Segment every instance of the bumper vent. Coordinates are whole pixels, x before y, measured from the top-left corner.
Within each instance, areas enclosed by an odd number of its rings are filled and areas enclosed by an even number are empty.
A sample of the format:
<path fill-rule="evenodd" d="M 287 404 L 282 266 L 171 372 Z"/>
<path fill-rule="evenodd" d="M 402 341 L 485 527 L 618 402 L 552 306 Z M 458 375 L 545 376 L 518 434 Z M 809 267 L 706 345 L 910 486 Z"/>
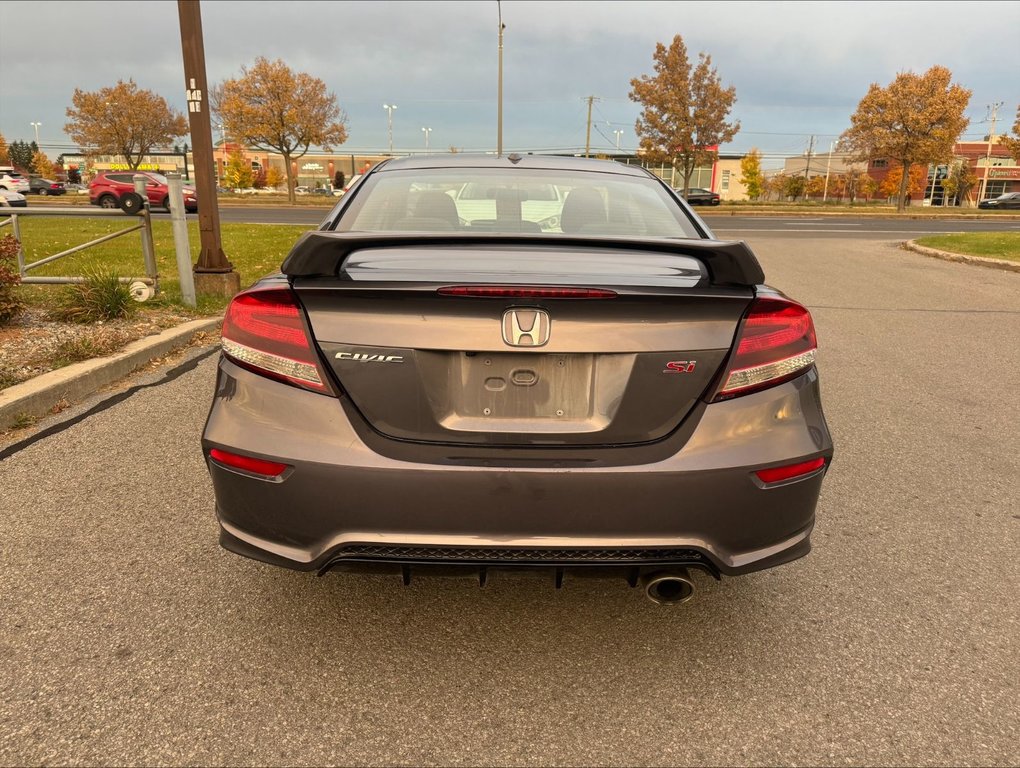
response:
<path fill-rule="evenodd" d="M 558 565 L 577 564 L 612 564 L 621 565 L 655 563 L 687 563 L 704 562 L 704 557 L 696 550 L 671 548 L 481 548 L 348 545 L 334 553 L 332 561 L 353 560 L 368 560 L 388 562 L 474 563 L 491 564 L 505 563 Z"/>

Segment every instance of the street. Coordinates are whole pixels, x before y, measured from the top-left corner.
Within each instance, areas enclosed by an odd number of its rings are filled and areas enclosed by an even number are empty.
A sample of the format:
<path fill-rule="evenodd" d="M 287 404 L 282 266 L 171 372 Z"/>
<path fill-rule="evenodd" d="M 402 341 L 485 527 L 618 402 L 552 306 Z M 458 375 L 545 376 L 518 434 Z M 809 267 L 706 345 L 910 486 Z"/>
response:
<path fill-rule="evenodd" d="M 898 218 L 878 218 L 845 215 L 835 216 L 731 216 L 716 209 L 697 207 L 693 211 L 703 217 L 710 228 L 720 237 L 754 240 L 754 235 L 773 232 L 796 236 L 814 234 L 828 237 L 878 239 L 897 238 L 910 239 L 929 234 L 952 232 L 1020 231 L 1020 220 L 987 214 L 980 218 L 910 218 L 910 213 Z M 319 225 L 333 209 L 324 207 L 254 206 L 220 206 L 220 220 L 228 222 Z M 191 214 L 189 218 L 197 220 L 197 215 Z M 157 218 L 167 214 L 155 213 Z"/>
<path fill-rule="evenodd" d="M 895 242 L 927 232 L 978 229 L 984 221 L 711 218 L 717 236 L 749 239 L 771 283 L 809 306 L 817 323 L 822 393 L 837 452 L 822 493 L 810 556 L 777 569 L 717 583 L 699 573 L 693 602 L 660 608 L 620 581 L 567 580 L 560 591 L 548 579 L 496 572 L 483 589 L 469 579 L 417 579 L 405 588 L 398 577 L 295 574 L 243 559 L 218 548 L 211 489 L 198 442 L 212 393 L 215 354 L 160 373 L 130 395 L 0 460 L 0 597 L 0 764 L 445 764 L 610 765 L 723 764 L 1016 765 L 1020 740 L 1020 398 L 1020 274 L 930 259 L 898 248 Z M 319 222 L 324 208 L 265 213 L 266 220 Z M 223 209 L 225 222 L 239 210 L 254 221 L 255 209 Z"/>

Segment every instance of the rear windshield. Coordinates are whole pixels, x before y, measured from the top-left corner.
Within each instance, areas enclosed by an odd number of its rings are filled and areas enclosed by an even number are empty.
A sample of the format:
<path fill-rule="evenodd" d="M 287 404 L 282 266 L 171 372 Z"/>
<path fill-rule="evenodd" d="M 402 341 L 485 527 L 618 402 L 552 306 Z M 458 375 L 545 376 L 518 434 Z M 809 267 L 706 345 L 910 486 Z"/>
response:
<path fill-rule="evenodd" d="M 656 179 L 596 172 L 506 169 L 446 168 L 380 171 L 367 178 L 335 227 L 340 231 L 379 232 L 404 231 L 445 232 L 451 231 L 688 238 L 702 237 L 693 222 Z"/>

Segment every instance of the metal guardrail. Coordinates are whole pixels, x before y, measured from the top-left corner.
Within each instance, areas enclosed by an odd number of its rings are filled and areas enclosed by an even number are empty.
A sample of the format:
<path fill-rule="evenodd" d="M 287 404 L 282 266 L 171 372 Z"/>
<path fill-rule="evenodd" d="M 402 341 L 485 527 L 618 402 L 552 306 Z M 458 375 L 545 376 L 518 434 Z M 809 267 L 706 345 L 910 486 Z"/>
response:
<path fill-rule="evenodd" d="M 130 285 L 133 298 L 143 301 L 159 293 L 159 276 L 154 251 L 150 213 L 147 200 L 143 193 L 141 206 L 135 211 L 102 209 L 86 210 L 74 207 L 23 208 L 17 211 L 4 209 L 0 216 L 7 216 L 6 220 L 0 221 L 0 228 L 11 226 L 13 234 L 19 243 L 17 258 L 19 273 L 23 284 L 67 284 L 84 282 L 86 278 L 78 276 L 29 276 L 29 271 L 91 247 L 137 231 L 141 233 L 142 252 L 146 277 L 122 277 L 119 281 Z M 93 218 L 112 217 L 122 218 L 127 215 L 139 220 L 137 224 L 95 239 L 30 263 L 26 263 L 21 233 L 20 218 L 28 216 L 75 217 L 89 217 Z"/>

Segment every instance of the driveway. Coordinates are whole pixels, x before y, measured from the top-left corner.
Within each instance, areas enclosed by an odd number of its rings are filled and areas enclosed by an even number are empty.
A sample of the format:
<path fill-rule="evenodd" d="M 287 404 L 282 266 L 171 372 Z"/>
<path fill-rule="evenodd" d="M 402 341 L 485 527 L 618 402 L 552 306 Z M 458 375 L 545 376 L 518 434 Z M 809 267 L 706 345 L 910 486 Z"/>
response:
<path fill-rule="evenodd" d="M 811 306 L 818 328 L 822 386 L 837 453 L 823 492 L 812 554 L 777 570 L 716 583 L 702 576 L 694 601 L 672 608 L 657 607 L 620 581 L 567 580 L 562 590 L 532 576 L 495 574 L 483 589 L 464 579 L 416 580 L 406 589 L 397 577 L 330 574 L 322 578 L 277 570 L 222 552 L 217 546 L 211 491 L 197 443 L 211 394 L 215 357 L 202 358 L 0 461 L 0 597 L 0 764 L 123 763 L 664 765 L 747 764 L 1016 765 L 1020 739 L 1020 507 L 1017 375 L 1020 359 L 1020 275 L 928 259 L 879 240 L 793 239 L 771 235 L 755 242 L 770 281 Z"/>

